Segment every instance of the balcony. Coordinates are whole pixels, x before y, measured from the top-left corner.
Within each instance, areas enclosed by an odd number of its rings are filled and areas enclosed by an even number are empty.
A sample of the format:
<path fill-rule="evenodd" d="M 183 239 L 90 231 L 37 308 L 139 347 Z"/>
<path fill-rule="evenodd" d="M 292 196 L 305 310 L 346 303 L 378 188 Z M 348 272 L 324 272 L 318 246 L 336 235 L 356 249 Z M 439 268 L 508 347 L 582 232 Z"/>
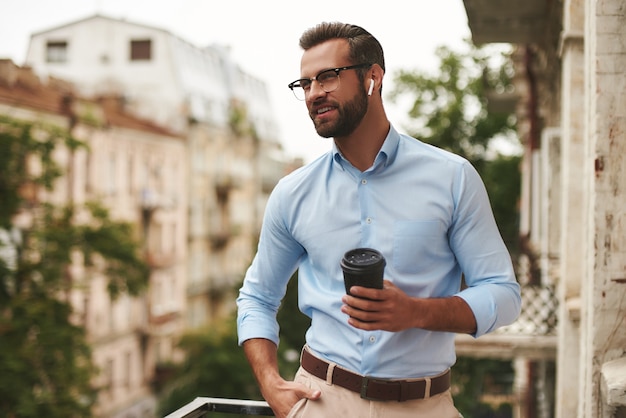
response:
<path fill-rule="evenodd" d="M 212 230 L 209 234 L 209 242 L 212 250 L 215 251 L 223 250 L 225 248 L 232 237 L 232 232 L 221 229 Z"/>
<path fill-rule="evenodd" d="M 482 336 L 477 339 L 465 334 L 457 334 L 456 339 L 456 351 L 459 356 L 478 357 L 509 359 L 520 357 L 531 359 L 555 359 L 557 344 L 557 316 L 558 300 L 552 286 L 538 285 L 525 285 L 521 287 L 522 303 L 522 310 L 517 321 L 510 325 L 501 328 L 489 334 Z"/>
<path fill-rule="evenodd" d="M 175 254 L 167 254 L 159 252 L 148 251 L 146 257 L 146 261 L 149 267 L 153 269 L 166 268 L 170 267 L 176 264 L 178 260 Z"/>
<path fill-rule="evenodd" d="M 164 418 L 198 418 L 206 416 L 210 412 L 217 412 L 237 414 L 245 414 L 253 416 L 274 416 L 273 412 L 266 402 L 262 401 L 258 401 L 231 399 L 199 397 L 188 404 L 168 415 Z"/>
<path fill-rule="evenodd" d="M 503 2 L 496 0 L 464 0 L 464 5 L 467 13 L 469 26 L 471 30 L 473 41 L 477 44 L 500 42 L 508 43 L 525 44 L 539 41 L 546 32 L 548 21 L 550 3 L 543 0 L 532 0 L 521 2 Z"/>

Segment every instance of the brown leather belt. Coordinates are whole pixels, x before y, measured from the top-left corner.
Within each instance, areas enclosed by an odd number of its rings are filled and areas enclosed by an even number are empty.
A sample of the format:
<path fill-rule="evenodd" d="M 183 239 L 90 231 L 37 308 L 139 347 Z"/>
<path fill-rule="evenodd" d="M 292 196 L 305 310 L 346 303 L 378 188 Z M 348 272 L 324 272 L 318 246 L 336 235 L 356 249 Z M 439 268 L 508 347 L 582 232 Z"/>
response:
<path fill-rule="evenodd" d="M 436 377 L 413 380 L 391 380 L 372 378 L 356 374 L 336 366 L 332 370 L 331 382 L 334 384 L 360 394 L 363 399 L 383 401 L 402 401 L 422 399 L 444 392 L 450 388 L 450 370 Z M 301 365 L 306 371 L 323 380 L 327 380 L 327 372 L 330 364 L 316 357 L 305 348 L 302 352 Z M 430 390 L 427 391 L 427 383 L 430 379 Z"/>

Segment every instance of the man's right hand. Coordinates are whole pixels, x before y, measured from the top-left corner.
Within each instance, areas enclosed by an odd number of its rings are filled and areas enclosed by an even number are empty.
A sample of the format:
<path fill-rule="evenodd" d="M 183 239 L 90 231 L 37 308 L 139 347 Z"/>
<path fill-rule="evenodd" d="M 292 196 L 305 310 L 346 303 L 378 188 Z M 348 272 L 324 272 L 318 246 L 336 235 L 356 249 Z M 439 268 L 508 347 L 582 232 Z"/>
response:
<path fill-rule="evenodd" d="M 265 385 L 261 390 L 264 397 L 274 412 L 277 418 L 286 418 L 295 405 L 302 399 L 316 400 L 320 398 L 321 392 L 318 390 L 311 389 L 299 383 L 287 381 L 281 379 L 283 383 L 277 384 Z"/>
<path fill-rule="evenodd" d="M 278 370 L 277 353 L 277 346 L 271 341 L 266 339 L 256 338 L 247 340 L 243 344 L 243 348 L 250 365 L 259 385 L 262 395 L 274 412 L 277 418 L 286 418 L 289 413 L 296 403 L 304 398 L 312 400 L 320 399 L 321 391 L 311 389 L 299 383 L 284 380 L 280 375 Z"/>

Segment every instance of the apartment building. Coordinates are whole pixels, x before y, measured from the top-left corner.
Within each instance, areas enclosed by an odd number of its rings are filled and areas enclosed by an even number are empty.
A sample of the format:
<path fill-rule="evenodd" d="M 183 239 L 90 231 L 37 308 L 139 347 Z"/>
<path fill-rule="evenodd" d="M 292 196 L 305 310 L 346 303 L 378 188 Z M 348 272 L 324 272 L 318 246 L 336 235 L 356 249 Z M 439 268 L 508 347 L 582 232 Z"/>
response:
<path fill-rule="evenodd" d="M 148 118 L 184 136 L 189 150 L 189 160 L 178 168 L 187 171 L 189 216 L 187 243 L 188 251 L 187 274 L 189 278 L 187 320 L 188 327 L 199 328 L 231 312 L 234 306 L 233 288 L 241 279 L 253 255 L 260 226 L 260 219 L 269 192 L 285 171 L 288 164 L 283 157 L 276 124 L 265 83 L 245 72 L 230 58 L 227 48 L 215 45 L 200 48 L 163 29 L 99 15 L 89 17 L 32 34 L 25 63 L 42 77 L 54 76 L 69 80 L 87 97 L 113 94 L 124 98 L 124 107 L 138 116 Z"/>
<path fill-rule="evenodd" d="M 137 225 L 137 234 L 144 244 L 144 253 L 150 267 L 149 290 L 140 298 L 124 295 L 112 301 L 106 290 L 107 278 L 78 262 L 70 270 L 74 286 L 70 298 L 78 319 L 85 328 L 95 364 L 101 371 L 94 383 L 101 388 L 95 412 L 100 417 L 146 417 L 155 415 L 156 401 L 151 391 L 158 364 L 179 360 L 175 345 L 185 328 L 187 273 L 187 172 L 184 168 L 187 158 L 186 140 L 176 133 L 128 113 L 119 97 L 103 97 L 98 100 L 88 100 L 76 95 L 69 83 L 55 79 L 43 84 L 29 68 L 20 68 L 7 59 L 0 62 L 0 114 L 26 121 L 42 121 L 69 131 L 75 138 L 86 143 L 88 148 L 73 150 L 58 148 L 54 156 L 66 174 L 56 182 L 51 192 L 37 192 L 38 199 L 60 205 L 72 202 L 79 205 L 96 199 L 108 208 L 113 219 Z"/>
<path fill-rule="evenodd" d="M 231 58 L 227 48 L 219 45 L 198 47 L 163 29 L 99 15 L 84 18 L 32 34 L 24 64 L 30 66 L 41 76 L 51 75 L 72 81 L 86 97 L 114 91 L 125 97 L 129 106 L 139 115 L 155 120 L 173 130 L 185 132 L 189 119 L 213 124 L 220 127 L 227 126 L 231 115 L 231 101 L 235 99 L 247 108 L 247 118 L 264 141 L 278 144 L 277 129 L 265 83 L 242 70 Z"/>

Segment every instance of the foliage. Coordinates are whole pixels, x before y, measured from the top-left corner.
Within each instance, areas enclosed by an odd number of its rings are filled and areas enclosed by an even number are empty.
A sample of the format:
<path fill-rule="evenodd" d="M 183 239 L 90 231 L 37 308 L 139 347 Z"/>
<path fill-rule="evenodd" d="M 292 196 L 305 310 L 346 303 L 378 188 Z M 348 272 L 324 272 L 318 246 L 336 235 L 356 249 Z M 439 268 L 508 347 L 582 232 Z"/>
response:
<path fill-rule="evenodd" d="M 495 143 L 513 145 L 517 144 L 514 116 L 506 111 L 499 111 L 489 104 L 488 93 L 503 93 L 511 90 L 512 62 L 504 52 L 495 54 L 488 47 L 476 48 L 468 42 L 468 51 L 464 53 L 456 52 L 442 46 L 436 51 L 440 61 L 438 71 L 433 75 L 420 72 L 400 71 L 395 78 L 396 85 L 391 94 L 392 101 L 408 100 L 412 104 L 408 113 L 412 121 L 411 135 L 421 140 L 465 157 L 474 165 L 482 177 L 490 197 L 494 214 L 504 240 L 513 258 L 519 253 L 518 202 L 520 190 L 520 156 L 508 156 L 500 153 Z M 507 416 L 506 411 L 496 411 L 488 405 L 480 403 L 484 380 L 511 375 L 511 363 L 485 359 L 459 358 L 454 367 L 456 389 L 454 398 L 458 409 L 467 417 Z"/>
<path fill-rule="evenodd" d="M 102 257 L 105 261 L 102 272 L 107 276 L 109 295 L 114 299 L 124 292 L 134 296 L 139 295 L 146 287 L 148 283 L 149 270 L 144 260 L 140 257 L 138 250 L 140 246 L 139 242 L 129 238 L 135 236 L 133 225 L 128 222 L 112 221 L 109 215 L 108 210 L 96 202 L 87 202 L 86 207 L 90 214 L 90 223 L 72 227 L 71 221 L 73 210 L 65 210 L 68 215 L 66 220 L 68 229 L 73 230 L 76 234 L 75 241 L 71 243 L 72 248 L 79 248 L 84 255 L 85 260 L 89 263 L 93 260 Z"/>
<path fill-rule="evenodd" d="M 286 295 L 277 316 L 280 326 L 280 338 L 279 357 L 282 376 L 289 378 L 294 376 L 299 366 L 299 358 L 300 352 L 305 343 L 305 333 L 310 325 L 310 318 L 303 314 L 298 307 L 298 274 L 296 272 L 288 284 Z"/>
<path fill-rule="evenodd" d="M 517 203 L 519 199 L 521 187 L 521 178 L 520 171 L 521 157 L 516 155 L 511 156 L 499 155 L 498 157 L 491 160 L 483 167 L 481 175 L 489 194 L 495 218 L 506 246 L 514 259 L 518 257 L 520 253 L 519 226 L 519 211 Z"/>
<path fill-rule="evenodd" d="M 97 371 L 91 359 L 91 351 L 83 328 L 78 322 L 69 299 L 70 292 L 81 284 L 71 273 L 71 265 L 76 263 L 76 254 L 82 254 L 87 274 L 82 280 L 88 281 L 90 272 L 98 271 L 110 276 L 109 292 L 113 298 L 124 290 L 136 295 L 147 285 L 148 271 L 138 254 L 138 245 L 132 238 L 130 224 L 110 221 L 107 210 L 95 203 L 80 207 L 73 206 L 59 207 L 37 201 L 37 188 L 51 190 L 63 171 L 53 158 L 55 150 L 63 145 L 72 151 L 84 145 L 63 129 L 37 122 L 26 122 L 0 115 L 0 202 L 0 290 L 0 416 L 39 417 L 89 417 L 97 392 L 91 381 Z M 17 216 L 30 217 L 32 221 L 15 226 Z M 91 222 L 79 224 L 76 220 L 79 213 Z"/>
<path fill-rule="evenodd" d="M 76 148 L 82 144 L 73 138 L 65 131 L 58 127 L 31 122 L 22 122 L 6 116 L 0 115 L 0 195 L 2 199 L 2 205 L 0 205 L 0 228 L 10 229 L 12 218 L 25 202 L 23 194 L 25 188 L 39 186 L 51 189 L 54 181 L 61 175 L 61 169 L 53 158 L 53 152 L 56 146 L 62 143 L 71 149 Z M 31 156 L 36 156 L 41 167 L 40 173 L 27 170 L 27 165 Z"/>
<path fill-rule="evenodd" d="M 458 359 L 454 369 L 453 377 L 455 406 L 462 412 L 465 418 L 494 417 L 510 417 L 511 415 L 506 413 L 511 406 L 506 400 L 511 393 L 513 388 L 514 372 L 511 362 L 507 361 L 463 357 Z M 481 400 L 482 396 L 487 393 L 495 397 L 501 396 L 505 400 L 493 406 Z M 464 394 L 464 396 L 457 395 Z"/>
<path fill-rule="evenodd" d="M 481 171 L 482 165 L 489 155 L 490 147 L 496 138 L 516 142 L 515 118 L 510 113 L 494 111 L 489 108 L 488 93 L 503 93 L 512 90 L 511 78 L 513 71 L 511 61 L 505 53 L 501 52 L 494 56 L 494 51 L 486 48 L 477 48 L 468 43 L 469 51 L 464 54 L 453 51 L 446 47 L 439 47 L 435 53 L 440 61 L 438 71 L 433 75 L 416 71 L 400 71 L 395 77 L 396 84 L 390 96 L 395 101 L 407 99 L 413 102 L 407 115 L 412 119 L 411 135 L 423 141 L 464 156 Z"/>

